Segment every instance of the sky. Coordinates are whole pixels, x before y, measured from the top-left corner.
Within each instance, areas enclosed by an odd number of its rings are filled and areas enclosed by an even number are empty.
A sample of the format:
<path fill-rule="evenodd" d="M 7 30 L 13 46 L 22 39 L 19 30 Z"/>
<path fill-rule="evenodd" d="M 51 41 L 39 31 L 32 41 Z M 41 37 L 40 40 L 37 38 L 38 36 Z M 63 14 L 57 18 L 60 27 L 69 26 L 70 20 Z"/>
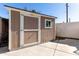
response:
<path fill-rule="evenodd" d="M 54 16 L 56 16 L 57 17 L 56 22 L 57 23 L 61 23 L 66 21 L 66 10 L 65 3 L 0 3 L 0 16 L 2 17 L 9 18 L 8 14 L 8 10 L 6 9 L 4 5 L 7 5 L 19 8 L 23 9 L 32 10 L 36 10 L 38 12 L 49 15 Z M 79 4 L 73 3 L 69 3 L 69 8 L 68 6 L 69 10 L 69 17 L 71 22 L 79 22 Z"/>

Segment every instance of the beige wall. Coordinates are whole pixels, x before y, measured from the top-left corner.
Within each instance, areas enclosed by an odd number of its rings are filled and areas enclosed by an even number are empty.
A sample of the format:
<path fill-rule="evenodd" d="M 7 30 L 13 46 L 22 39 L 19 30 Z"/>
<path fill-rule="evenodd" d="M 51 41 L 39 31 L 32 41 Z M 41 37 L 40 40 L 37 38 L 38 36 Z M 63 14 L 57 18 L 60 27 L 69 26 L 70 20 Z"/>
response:
<path fill-rule="evenodd" d="M 71 23 L 57 23 L 56 26 L 56 36 L 61 37 L 76 38 L 78 38 L 79 40 L 79 22 L 73 22 Z"/>

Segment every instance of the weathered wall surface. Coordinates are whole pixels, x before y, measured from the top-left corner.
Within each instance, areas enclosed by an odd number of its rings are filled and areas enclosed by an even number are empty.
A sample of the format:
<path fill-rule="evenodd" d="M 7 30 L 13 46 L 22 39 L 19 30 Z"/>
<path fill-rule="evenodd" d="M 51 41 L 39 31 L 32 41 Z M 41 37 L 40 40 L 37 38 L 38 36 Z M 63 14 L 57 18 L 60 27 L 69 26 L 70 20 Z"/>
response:
<path fill-rule="evenodd" d="M 20 13 L 17 11 L 13 11 L 12 9 L 11 14 L 11 49 L 17 49 L 19 46 L 20 36 L 19 38 L 20 34 Z"/>
<path fill-rule="evenodd" d="M 56 26 L 56 36 L 59 37 L 64 37 L 71 38 L 75 38 L 79 39 L 79 22 L 74 22 L 70 23 L 57 23 Z"/>
<path fill-rule="evenodd" d="M 8 19 L 0 18 L 0 43 L 2 43 L 8 41 Z"/>
<path fill-rule="evenodd" d="M 38 18 L 34 17 L 24 16 L 24 29 L 38 29 Z"/>
<path fill-rule="evenodd" d="M 25 30 L 28 29 L 38 29 L 38 18 L 34 17 L 24 16 L 24 28 Z M 28 31 L 24 31 L 24 44 L 28 44 L 36 42 L 38 42 L 38 31 Z"/>
<path fill-rule="evenodd" d="M 1 40 L 2 28 L 2 21 L 0 17 L 0 42 L 1 44 Z"/>
<path fill-rule="evenodd" d="M 41 17 L 41 42 L 47 42 L 51 40 L 54 40 L 55 38 L 55 19 L 50 18 L 46 17 Z M 52 21 L 52 26 L 53 24 L 52 28 L 45 28 L 45 19 L 51 19 Z"/>
<path fill-rule="evenodd" d="M 16 49 L 20 47 L 20 12 L 11 10 L 11 49 L 13 49 L 11 50 Z M 55 35 L 55 19 L 48 17 L 46 17 L 42 16 L 41 19 L 41 43 L 51 41 L 49 40 L 54 40 L 56 36 Z M 24 29 L 37 29 L 38 27 L 38 19 L 37 18 L 29 17 L 25 16 L 24 19 L 25 19 L 24 22 Z M 24 37 L 25 43 L 24 41 L 25 44 L 35 42 L 37 42 L 38 34 L 37 32 L 26 32 L 28 33 L 24 32 Z M 45 19 L 51 19 L 52 21 L 52 28 L 47 28 L 49 29 L 45 28 Z M 33 33 L 33 38 L 32 36 L 29 41 L 27 38 L 30 38 L 28 37 L 32 34 L 30 33 Z M 28 41 L 27 42 L 27 40 L 28 40 Z"/>

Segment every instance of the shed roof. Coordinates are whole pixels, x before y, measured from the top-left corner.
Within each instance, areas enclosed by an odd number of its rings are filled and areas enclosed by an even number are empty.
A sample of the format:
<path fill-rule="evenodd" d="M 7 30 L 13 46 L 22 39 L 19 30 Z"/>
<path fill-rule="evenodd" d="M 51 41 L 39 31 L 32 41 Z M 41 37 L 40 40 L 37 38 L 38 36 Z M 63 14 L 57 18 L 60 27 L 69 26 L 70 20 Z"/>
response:
<path fill-rule="evenodd" d="M 10 6 L 6 5 L 3 6 L 7 7 L 12 8 L 20 10 L 29 12 L 39 14 L 45 16 L 54 17 L 52 18 L 57 18 L 57 17 L 49 15 L 43 14 L 44 13 L 35 12 L 28 10 L 23 9 Z"/>
<path fill-rule="evenodd" d="M 4 20 L 8 20 L 8 18 L 3 18 L 5 17 L 0 16 L 0 19 Z"/>

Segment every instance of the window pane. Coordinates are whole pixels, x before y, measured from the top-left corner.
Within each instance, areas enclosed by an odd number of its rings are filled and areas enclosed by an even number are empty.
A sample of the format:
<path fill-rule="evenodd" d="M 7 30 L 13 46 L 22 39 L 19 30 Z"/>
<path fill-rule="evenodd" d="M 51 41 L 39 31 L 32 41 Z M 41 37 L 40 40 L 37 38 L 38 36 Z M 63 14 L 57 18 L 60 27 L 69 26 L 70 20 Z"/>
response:
<path fill-rule="evenodd" d="M 50 27 L 51 23 L 50 21 L 46 21 L 46 27 Z"/>
<path fill-rule="evenodd" d="M 48 21 L 46 21 L 46 27 L 48 27 Z"/>
<path fill-rule="evenodd" d="M 50 20 L 48 23 L 48 27 L 50 27 L 50 22 L 51 24 Z"/>

